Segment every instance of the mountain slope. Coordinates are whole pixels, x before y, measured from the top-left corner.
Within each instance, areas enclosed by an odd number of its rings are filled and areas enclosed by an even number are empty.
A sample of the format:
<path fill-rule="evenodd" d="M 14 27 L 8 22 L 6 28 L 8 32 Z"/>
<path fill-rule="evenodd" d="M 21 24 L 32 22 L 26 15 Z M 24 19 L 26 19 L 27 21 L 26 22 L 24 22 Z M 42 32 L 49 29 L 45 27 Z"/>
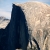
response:
<path fill-rule="evenodd" d="M 27 2 L 23 4 L 16 4 L 17 6 L 20 6 L 22 9 L 24 11 L 27 21 L 30 21 L 28 23 L 32 27 L 32 30 L 35 25 L 35 27 L 38 26 L 41 23 L 41 27 L 44 27 L 50 17 L 49 16 L 50 16 L 50 6 L 49 6 L 40 2 Z M 47 25 L 49 25 L 49 23 Z M 34 26 L 32 27 L 32 26 Z M 45 23 L 44 22 L 45 22 Z M 44 24 L 43 23 L 44 23 Z"/>
<path fill-rule="evenodd" d="M 47 43 L 47 40 L 48 40 L 48 42 L 50 41 L 50 39 L 47 38 L 48 36 L 50 36 L 49 34 L 50 34 L 50 6 L 46 4 L 40 2 L 26 2 L 27 3 L 17 4 L 17 3 L 14 3 L 16 6 L 20 6 L 22 8 L 23 12 L 24 12 L 27 22 L 28 27 L 30 30 L 32 30 L 32 35 L 37 41 L 39 45 L 41 50 L 44 50 L 45 49 L 46 50 L 46 47 L 48 50 L 50 50 L 49 46 L 50 47 L 50 43 Z M 46 45 L 45 45 L 45 41 L 46 41 Z M 47 40 L 46 39 L 47 38 Z M 46 45 L 47 45 L 47 46 Z"/>
<path fill-rule="evenodd" d="M 5 18 L 5 17 L 0 16 L 0 30 L 1 28 L 5 29 L 5 27 L 6 27 L 10 20 Z"/>

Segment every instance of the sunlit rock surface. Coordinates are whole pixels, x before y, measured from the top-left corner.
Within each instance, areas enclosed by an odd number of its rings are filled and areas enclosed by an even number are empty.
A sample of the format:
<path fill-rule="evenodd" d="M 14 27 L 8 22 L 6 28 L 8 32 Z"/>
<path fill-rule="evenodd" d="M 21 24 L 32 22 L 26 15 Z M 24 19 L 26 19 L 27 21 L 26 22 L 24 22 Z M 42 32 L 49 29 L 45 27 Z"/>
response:
<path fill-rule="evenodd" d="M 10 20 L 2 16 L 0 16 L 0 30 L 1 28 L 5 29 L 8 24 L 10 21 Z"/>
<path fill-rule="evenodd" d="M 22 9 L 25 15 L 27 22 L 28 28 L 32 31 L 32 35 L 37 41 L 39 45 L 41 50 L 45 50 L 49 49 L 47 50 L 50 50 L 49 46 L 50 48 L 50 45 L 49 40 L 50 42 L 50 40 L 48 36 L 50 36 L 49 34 L 50 34 L 49 30 L 50 32 L 50 6 L 44 3 L 38 2 L 27 2 L 25 3 L 20 4 L 14 3 L 16 6 L 20 6 Z M 45 42 L 46 44 L 48 46 L 45 46 Z M 47 41 L 46 39 L 47 37 Z M 33 45 L 34 45 L 34 44 L 33 43 Z M 46 48 L 47 48 L 47 49 L 46 49 Z"/>

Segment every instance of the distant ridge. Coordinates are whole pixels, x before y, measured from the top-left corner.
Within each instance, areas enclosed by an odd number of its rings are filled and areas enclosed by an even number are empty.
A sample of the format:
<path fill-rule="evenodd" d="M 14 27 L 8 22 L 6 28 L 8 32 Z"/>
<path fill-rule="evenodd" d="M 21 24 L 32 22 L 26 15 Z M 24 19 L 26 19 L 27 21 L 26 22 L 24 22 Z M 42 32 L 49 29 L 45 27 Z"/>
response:
<path fill-rule="evenodd" d="M 10 20 L 2 16 L 0 16 L 0 29 L 3 28 L 4 29 L 6 27 Z"/>

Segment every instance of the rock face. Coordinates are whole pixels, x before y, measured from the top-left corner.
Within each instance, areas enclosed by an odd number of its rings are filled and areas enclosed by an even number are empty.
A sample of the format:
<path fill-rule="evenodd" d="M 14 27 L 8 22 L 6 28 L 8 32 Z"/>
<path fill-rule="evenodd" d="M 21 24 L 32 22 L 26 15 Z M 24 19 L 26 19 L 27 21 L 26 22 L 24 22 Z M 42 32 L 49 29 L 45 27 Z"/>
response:
<path fill-rule="evenodd" d="M 17 6 L 21 7 L 22 11 L 24 12 L 27 23 L 27 26 L 28 26 L 28 31 L 30 29 L 31 32 L 31 36 L 35 38 L 37 42 L 39 44 L 40 50 L 50 50 L 50 6 L 46 4 L 40 2 L 27 2 L 22 4 L 13 3 Z M 2 27 L 0 27 L 0 28 L 8 28 L 6 27 L 7 26 L 7 23 L 5 24 L 5 22 L 2 23 L 0 22 L 1 23 L 0 26 L 2 26 Z M 34 48 L 34 46 L 37 46 L 34 44 L 33 39 L 30 40 L 32 41 L 32 44 Z M 4 24 L 6 25 L 4 26 Z M 15 13 L 18 14 L 18 13 Z M 10 22 L 8 21 L 8 22 Z M 19 12 L 20 13 L 20 12 Z M 14 15 L 15 16 L 15 15 Z M 7 21 L 6 22 L 7 22 Z M 4 26 L 4 27 L 3 26 Z"/>
<path fill-rule="evenodd" d="M 28 34 L 28 28 L 26 23 L 26 19 L 25 18 L 24 12 L 22 11 L 21 7 L 17 6 L 15 4 L 13 4 L 13 9 L 12 8 L 11 19 L 9 25 L 5 28 L 6 30 L 8 29 L 10 29 L 7 31 L 8 32 L 8 47 L 7 47 L 7 50 L 23 49 L 23 50 L 27 50 L 28 42 L 29 42 L 28 37 L 30 35 Z M 6 28 L 8 28 L 6 29 Z"/>
<path fill-rule="evenodd" d="M 39 2 L 25 2 L 27 3 L 19 4 L 14 3 L 15 5 L 21 7 L 23 12 L 24 12 L 25 16 L 25 17 L 27 21 L 28 28 L 32 31 L 32 35 L 37 41 L 39 45 L 41 50 L 50 50 L 49 46 L 50 48 L 50 42 L 49 44 L 50 40 L 49 37 L 50 39 L 49 35 L 50 37 L 50 6 L 46 4 Z"/>
<path fill-rule="evenodd" d="M 7 44 L 7 40 L 8 34 L 8 28 L 10 27 L 6 27 L 8 24 L 10 20 L 5 18 L 6 17 L 0 17 L 0 50 L 6 50 L 7 46 L 6 48 Z"/>

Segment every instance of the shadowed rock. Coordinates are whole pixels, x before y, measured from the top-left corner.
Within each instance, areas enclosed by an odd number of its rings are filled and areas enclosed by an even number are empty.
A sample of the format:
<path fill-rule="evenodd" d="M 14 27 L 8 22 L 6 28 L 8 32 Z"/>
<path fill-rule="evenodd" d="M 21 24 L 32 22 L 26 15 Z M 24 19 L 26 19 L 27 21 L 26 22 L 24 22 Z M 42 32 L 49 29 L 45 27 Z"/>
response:
<path fill-rule="evenodd" d="M 4 47 L 3 43 L 4 45 L 3 41 L 5 40 L 4 35 L 5 37 L 4 33 L 4 29 L 0 29 L 0 50 L 3 50 L 3 45 Z"/>
<path fill-rule="evenodd" d="M 28 25 L 27 27 L 25 16 L 21 8 L 22 7 L 17 6 L 13 4 L 13 7 L 11 17 L 9 28 L 9 32 L 8 43 L 8 50 L 14 50 L 20 48 L 24 49 L 22 50 L 27 50 L 28 40 L 28 36 L 29 38 L 28 33 Z"/>

